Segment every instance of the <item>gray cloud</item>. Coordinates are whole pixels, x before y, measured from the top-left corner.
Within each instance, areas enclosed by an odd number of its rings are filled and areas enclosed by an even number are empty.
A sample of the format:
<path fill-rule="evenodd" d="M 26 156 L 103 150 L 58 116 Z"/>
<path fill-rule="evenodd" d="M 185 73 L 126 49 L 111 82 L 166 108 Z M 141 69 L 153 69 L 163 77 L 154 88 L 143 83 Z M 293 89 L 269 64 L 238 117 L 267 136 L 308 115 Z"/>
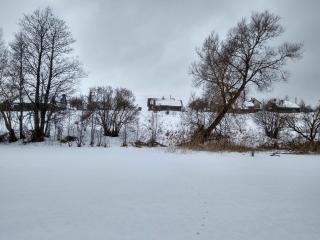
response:
<path fill-rule="evenodd" d="M 282 22 L 286 29 L 283 40 L 304 42 L 305 46 L 305 51 L 303 59 L 297 62 L 287 64 L 292 76 L 287 83 L 275 84 L 272 92 L 264 93 L 264 97 L 288 95 L 293 98 L 298 97 L 314 103 L 319 99 L 320 79 L 318 57 L 320 53 L 320 29 L 317 25 L 320 20 L 318 13 L 320 9 L 320 2 L 316 1 L 269 0 L 225 1 L 209 0 L 187 1 L 159 1 L 137 0 L 128 1 L 76 0 L 31 0 L 27 1 L 7 0 L 1 1 L 0 10 L 0 24 L 8 42 L 17 28 L 17 23 L 24 13 L 29 13 L 38 8 L 50 5 L 57 14 L 67 21 L 76 39 L 75 49 L 89 74 L 88 78 L 82 81 L 82 90 L 86 91 L 89 86 L 100 85 L 124 86 L 133 90 L 140 103 L 148 96 L 155 96 L 172 95 L 187 100 L 192 90 L 192 80 L 188 72 L 189 65 L 195 58 L 195 48 L 201 45 L 205 37 L 213 30 L 217 32 L 222 36 L 244 16 L 249 16 L 252 11 L 270 10 L 282 17 Z"/>

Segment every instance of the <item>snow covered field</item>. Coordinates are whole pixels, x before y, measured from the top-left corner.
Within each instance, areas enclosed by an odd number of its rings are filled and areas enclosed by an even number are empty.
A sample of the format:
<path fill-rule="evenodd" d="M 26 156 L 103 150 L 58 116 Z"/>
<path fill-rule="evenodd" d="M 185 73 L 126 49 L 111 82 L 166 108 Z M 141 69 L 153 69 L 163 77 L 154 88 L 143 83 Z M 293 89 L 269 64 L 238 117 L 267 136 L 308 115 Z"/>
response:
<path fill-rule="evenodd" d="M 35 146 L 0 145 L 0 240 L 44 240 L 48 239 L 63 240 L 87 240 L 91 239 L 126 240 L 156 240 L 227 239 L 257 240 L 261 239 L 316 240 L 320 238 L 320 156 L 291 155 L 271 156 L 266 153 L 257 153 L 253 158 L 249 154 L 231 153 L 207 153 L 203 152 L 169 153 L 162 149 L 104 148 L 44 146 Z"/>

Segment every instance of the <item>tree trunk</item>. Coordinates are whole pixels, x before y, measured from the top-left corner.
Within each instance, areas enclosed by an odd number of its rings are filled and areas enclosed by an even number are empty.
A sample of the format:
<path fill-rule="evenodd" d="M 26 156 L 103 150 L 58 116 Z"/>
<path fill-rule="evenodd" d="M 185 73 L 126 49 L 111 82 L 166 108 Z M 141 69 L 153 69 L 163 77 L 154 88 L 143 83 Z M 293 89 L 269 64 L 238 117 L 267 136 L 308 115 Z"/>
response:
<path fill-rule="evenodd" d="M 9 141 L 10 143 L 18 141 L 17 140 L 17 138 L 13 129 L 11 128 L 9 131 Z"/>
<path fill-rule="evenodd" d="M 40 142 L 44 141 L 44 128 L 42 128 L 40 123 L 39 116 L 39 112 L 40 111 L 36 110 L 34 112 L 34 130 L 32 136 L 32 141 L 35 142 Z"/>
<path fill-rule="evenodd" d="M 44 38 L 45 37 L 41 36 L 40 41 L 40 48 L 39 55 L 37 60 L 36 79 L 35 97 L 34 104 L 34 130 L 32 138 L 32 141 L 37 142 L 45 141 L 44 140 L 44 132 L 40 125 L 39 113 L 41 109 L 40 89 L 41 79 L 41 70 L 43 53 L 44 49 L 43 44 Z"/>
<path fill-rule="evenodd" d="M 245 89 L 246 83 L 244 82 L 235 94 L 229 101 L 222 109 L 214 120 L 209 126 L 209 127 L 205 129 L 199 133 L 197 139 L 194 139 L 201 142 L 199 143 L 203 143 L 206 142 L 209 138 L 212 132 L 219 124 L 224 117 L 226 113 L 230 110 L 232 106 L 241 94 L 244 89 Z"/>
<path fill-rule="evenodd" d="M 23 130 L 23 111 L 21 108 L 19 116 L 19 133 L 20 139 L 24 139 L 25 137 Z M 21 106 L 22 108 L 22 105 Z"/>
<path fill-rule="evenodd" d="M 23 65 L 22 60 L 23 54 L 21 51 L 20 60 L 20 67 L 19 72 L 20 70 L 19 79 L 20 77 L 19 90 L 19 100 L 20 106 L 19 123 L 19 131 L 20 139 L 24 139 L 25 137 L 23 130 L 23 112 L 24 108 L 23 93 L 23 83 L 24 85 L 23 76 Z"/>

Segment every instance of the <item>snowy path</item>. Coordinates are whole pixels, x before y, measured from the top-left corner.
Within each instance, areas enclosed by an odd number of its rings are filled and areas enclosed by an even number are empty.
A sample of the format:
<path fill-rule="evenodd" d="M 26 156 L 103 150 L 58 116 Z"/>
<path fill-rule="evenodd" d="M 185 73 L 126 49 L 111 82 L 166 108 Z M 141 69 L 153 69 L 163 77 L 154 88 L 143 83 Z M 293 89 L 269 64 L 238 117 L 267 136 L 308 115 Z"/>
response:
<path fill-rule="evenodd" d="M 252 158 L 249 154 L 229 153 L 166 153 L 160 149 L 108 148 L 81 148 L 26 146 L 0 146 L 0 240 L 44 240 L 48 239 L 63 240 L 87 240 L 91 239 L 126 240 L 163 240 L 220 239 L 233 240 L 286 239 L 291 240 L 320 239 L 320 156 L 306 156 L 284 155 L 274 157 L 261 153 Z"/>

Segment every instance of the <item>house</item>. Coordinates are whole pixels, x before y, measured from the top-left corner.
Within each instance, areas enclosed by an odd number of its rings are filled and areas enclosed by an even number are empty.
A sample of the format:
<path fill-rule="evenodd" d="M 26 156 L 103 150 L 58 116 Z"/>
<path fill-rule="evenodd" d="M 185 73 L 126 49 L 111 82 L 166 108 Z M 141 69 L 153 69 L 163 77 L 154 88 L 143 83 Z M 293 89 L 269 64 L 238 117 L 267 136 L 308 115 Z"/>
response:
<path fill-rule="evenodd" d="M 148 111 L 156 111 L 154 112 L 163 111 L 168 111 L 166 112 L 173 111 L 183 111 L 183 105 L 182 100 L 177 100 L 171 97 L 168 99 L 167 99 L 163 97 L 161 98 L 149 98 L 147 99 L 147 103 Z"/>
<path fill-rule="evenodd" d="M 262 107 L 262 103 L 255 98 L 251 98 L 249 101 L 245 101 L 243 104 L 242 109 L 240 109 L 240 113 L 252 113 L 260 111 Z"/>
<path fill-rule="evenodd" d="M 288 113 L 296 113 L 301 112 L 300 106 L 298 104 L 291 102 L 287 100 L 277 99 L 273 99 L 268 101 L 265 107 L 266 110 L 271 112 Z"/>
<path fill-rule="evenodd" d="M 10 103 L 6 101 L 0 103 L 0 110 L 7 111 L 27 111 L 25 112 L 33 111 L 35 107 L 35 104 L 33 103 L 28 99 L 24 99 L 22 103 L 18 100 L 18 99 Z M 52 97 L 50 102 L 45 106 L 43 102 L 39 104 L 39 109 L 43 109 L 44 108 L 48 109 L 52 111 L 58 111 L 67 109 L 67 101 L 66 96 L 64 93 L 58 102 L 57 100 L 56 102 L 55 97 Z"/>
<path fill-rule="evenodd" d="M 262 103 L 258 100 L 255 98 L 250 98 L 252 99 L 248 102 L 251 102 L 253 105 L 249 108 L 256 109 L 261 109 L 262 105 Z"/>

